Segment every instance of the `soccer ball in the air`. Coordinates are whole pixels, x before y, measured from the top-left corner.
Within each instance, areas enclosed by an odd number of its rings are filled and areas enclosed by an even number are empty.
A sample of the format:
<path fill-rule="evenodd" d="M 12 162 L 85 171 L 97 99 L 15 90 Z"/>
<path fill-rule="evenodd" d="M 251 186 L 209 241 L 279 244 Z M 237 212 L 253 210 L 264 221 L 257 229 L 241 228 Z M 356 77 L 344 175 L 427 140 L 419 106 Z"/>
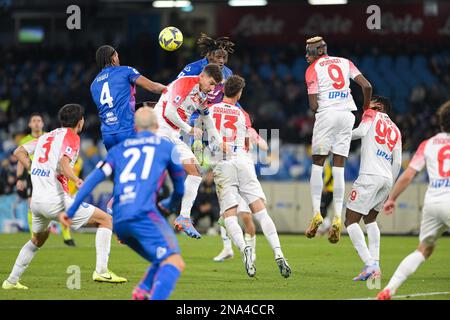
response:
<path fill-rule="evenodd" d="M 159 43 L 161 47 L 165 50 L 169 51 L 173 51 L 177 49 L 182 45 L 183 41 L 183 35 L 179 29 L 175 27 L 171 26 L 165 28 L 160 32 L 159 37 Z"/>

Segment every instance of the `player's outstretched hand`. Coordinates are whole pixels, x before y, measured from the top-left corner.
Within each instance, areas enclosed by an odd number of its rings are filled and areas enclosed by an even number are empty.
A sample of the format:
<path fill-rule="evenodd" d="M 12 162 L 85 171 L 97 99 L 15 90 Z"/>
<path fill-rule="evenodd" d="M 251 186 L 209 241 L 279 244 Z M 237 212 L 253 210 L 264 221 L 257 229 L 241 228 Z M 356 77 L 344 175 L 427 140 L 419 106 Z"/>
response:
<path fill-rule="evenodd" d="M 17 190 L 20 191 L 24 191 L 25 189 L 25 181 L 20 179 L 18 181 L 17 179 L 16 186 Z"/>
<path fill-rule="evenodd" d="M 386 215 L 390 215 L 390 214 L 394 213 L 396 204 L 394 200 L 388 199 L 385 203 L 383 207 L 383 210 Z"/>
<path fill-rule="evenodd" d="M 193 135 L 195 139 L 201 139 L 203 135 L 203 131 L 199 128 L 196 127 L 192 127 L 190 134 L 191 135 Z"/>
<path fill-rule="evenodd" d="M 72 223 L 72 219 L 69 218 L 65 212 L 64 212 L 59 215 L 59 220 L 61 224 L 67 228 L 69 228 L 70 227 Z"/>
<path fill-rule="evenodd" d="M 80 189 L 84 182 L 83 180 L 78 178 L 78 180 L 76 182 L 77 189 Z"/>

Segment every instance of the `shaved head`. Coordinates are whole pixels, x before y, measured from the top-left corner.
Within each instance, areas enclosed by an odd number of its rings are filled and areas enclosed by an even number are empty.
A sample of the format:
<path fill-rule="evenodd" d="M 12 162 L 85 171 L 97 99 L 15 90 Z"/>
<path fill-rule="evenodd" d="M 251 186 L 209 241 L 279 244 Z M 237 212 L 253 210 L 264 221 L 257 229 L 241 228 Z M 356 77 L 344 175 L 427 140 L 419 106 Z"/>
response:
<path fill-rule="evenodd" d="M 155 112 L 152 108 L 145 106 L 140 108 L 135 112 L 135 124 L 137 131 L 150 131 L 155 132 L 158 128 L 158 124 L 157 117 Z"/>

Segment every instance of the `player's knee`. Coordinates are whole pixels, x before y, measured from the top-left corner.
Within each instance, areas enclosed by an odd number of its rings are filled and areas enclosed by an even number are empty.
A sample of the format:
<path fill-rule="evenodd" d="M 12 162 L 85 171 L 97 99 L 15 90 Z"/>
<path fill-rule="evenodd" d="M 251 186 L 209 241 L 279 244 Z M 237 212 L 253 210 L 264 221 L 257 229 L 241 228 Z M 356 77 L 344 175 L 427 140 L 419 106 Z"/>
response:
<path fill-rule="evenodd" d="M 320 155 L 314 155 L 312 157 L 313 159 L 313 163 L 314 165 L 323 166 L 325 161 L 327 157 L 328 156 Z"/>
<path fill-rule="evenodd" d="M 174 254 L 170 256 L 165 260 L 163 262 L 161 265 L 167 264 L 171 264 L 177 268 L 180 272 L 183 272 L 185 268 L 185 263 L 180 254 Z"/>
<path fill-rule="evenodd" d="M 112 216 L 98 209 L 95 210 L 97 211 L 95 214 L 95 222 L 97 223 L 99 228 L 105 228 L 112 229 Z"/>
<path fill-rule="evenodd" d="M 48 238 L 49 234 L 49 232 L 45 232 L 47 233 L 33 234 L 33 235 L 31 240 L 33 244 L 39 248 L 42 247 Z"/>
<path fill-rule="evenodd" d="M 346 217 L 344 224 L 346 228 L 355 223 L 357 223 L 360 221 L 356 221 L 353 217 Z"/>
<path fill-rule="evenodd" d="M 420 243 L 418 249 L 418 251 L 422 253 L 423 257 L 424 255 L 425 259 L 427 259 L 431 256 L 434 250 L 435 245 L 434 244 L 430 244 Z"/>

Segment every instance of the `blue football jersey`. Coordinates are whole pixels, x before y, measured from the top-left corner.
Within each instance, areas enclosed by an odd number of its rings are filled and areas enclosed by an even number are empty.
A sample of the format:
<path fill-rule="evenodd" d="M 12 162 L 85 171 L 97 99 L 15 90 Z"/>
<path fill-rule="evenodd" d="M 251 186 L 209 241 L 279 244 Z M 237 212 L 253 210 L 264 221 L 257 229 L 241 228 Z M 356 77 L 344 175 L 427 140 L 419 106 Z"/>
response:
<path fill-rule="evenodd" d="M 93 81 L 90 87 L 92 98 L 97 106 L 101 123 L 101 131 L 103 135 L 107 134 L 118 133 L 132 129 L 134 129 L 135 96 L 135 83 L 140 74 L 135 68 L 124 66 L 111 66 L 103 68 Z"/>
<path fill-rule="evenodd" d="M 185 76 L 189 76 L 198 75 L 202 72 L 203 69 L 209 62 L 207 58 L 203 58 L 203 59 L 198 60 L 191 63 L 185 66 L 185 68 L 181 71 L 177 77 L 178 78 Z M 222 71 L 223 76 L 225 80 L 229 78 L 234 73 L 227 66 L 223 66 Z"/>
<path fill-rule="evenodd" d="M 184 171 L 173 143 L 154 134 L 149 132 L 138 132 L 135 138 L 128 139 L 120 143 L 112 148 L 105 159 L 104 164 L 109 164 L 113 171 L 114 175 L 113 203 L 114 223 L 139 217 L 152 211 L 158 212 L 156 205 L 157 193 L 163 182 L 165 177 L 165 170 L 167 169 L 172 179 L 177 178 L 184 179 Z M 184 188 L 183 183 L 178 183 L 178 188 Z M 181 195 L 185 190 L 177 190 Z"/>

